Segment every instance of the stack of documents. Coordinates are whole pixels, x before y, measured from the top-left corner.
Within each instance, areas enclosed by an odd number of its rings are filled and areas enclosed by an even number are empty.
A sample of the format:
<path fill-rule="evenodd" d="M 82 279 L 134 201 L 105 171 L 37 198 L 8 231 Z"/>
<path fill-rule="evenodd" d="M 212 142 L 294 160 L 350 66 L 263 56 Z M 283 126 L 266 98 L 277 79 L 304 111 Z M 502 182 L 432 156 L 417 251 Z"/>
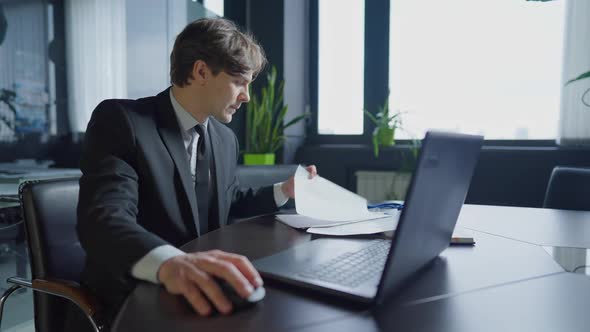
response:
<path fill-rule="evenodd" d="M 307 228 L 308 233 L 332 235 L 343 235 L 370 234 L 395 230 L 400 213 L 396 210 L 391 214 L 386 214 L 382 212 L 372 212 L 368 210 L 366 199 L 341 187 L 318 175 L 310 179 L 309 173 L 299 165 L 295 175 L 296 215 L 277 215 L 278 220 L 294 228 Z"/>

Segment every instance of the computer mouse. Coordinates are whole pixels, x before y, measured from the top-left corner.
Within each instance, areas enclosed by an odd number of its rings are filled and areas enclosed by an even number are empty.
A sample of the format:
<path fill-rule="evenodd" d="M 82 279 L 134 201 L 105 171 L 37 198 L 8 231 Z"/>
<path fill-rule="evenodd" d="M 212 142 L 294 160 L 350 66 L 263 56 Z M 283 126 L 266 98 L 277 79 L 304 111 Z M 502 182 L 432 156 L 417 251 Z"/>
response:
<path fill-rule="evenodd" d="M 264 298 L 266 293 L 265 288 L 261 286 L 255 289 L 253 293 L 247 298 L 241 297 L 233 287 L 225 280 L 220 278 L 216 278 L 217 282 L 225 296 L 231 301 L 234 307 L 234 310 L 240 310 L 238 309 L 249 307 L 259 302 Z"/>

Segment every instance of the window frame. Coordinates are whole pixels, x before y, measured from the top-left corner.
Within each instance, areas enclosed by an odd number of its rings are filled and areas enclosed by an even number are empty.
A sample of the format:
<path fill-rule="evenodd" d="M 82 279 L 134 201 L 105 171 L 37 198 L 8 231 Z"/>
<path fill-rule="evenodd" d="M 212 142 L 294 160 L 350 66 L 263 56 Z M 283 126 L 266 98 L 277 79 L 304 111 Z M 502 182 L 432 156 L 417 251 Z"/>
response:
<path fill-rule="evenodd" d="M 388 96 L 389 55 L 389 0 L 365 0 L 365 18 L 372 18 L 369 20 L 365 19 L 364 58 L 364 108 L 375 114 L 378 108 Z M 371 141 L 371 134 L 375 126 L 364 115 L 363 135 L 350 135 L 318 134 L 318 97 L 319 59 L 318 55 L 319 13 L 319 0 L 310 0 L 310 45 L 309 49 L 310 69 L 310 107 L 312 115 L 308 125 L 308 142 L 315 144 L 363 144 Z"/>
<path fill-rule="evenodd" d="M 379 107 L 388 96 L 389 78 L 389 36 L 390 2 L 396 0 L 365 0 L 365 6 L 364 83 L 364 108 L 373 114 L 377 113 Z M 318 97 L 319 59 L 318 55 L 319 13 L 319 0 L 310 0 L 309 13 L 310 26 L 309 35 L 309 58 L 310 80 L 309 85 L 311 118 L 307 125 L 307 144 L 315 145 L 320 144 L 370 144 L 375 125 L 364 115 L 363 135 L 350 135 L 318 134 Z M 513 147 L 557 147 L 556 141 L 552 139 L 493 139 L 484 141 L 484 146 Z M 401 139 L 396 141 L 400 146 L 411 145 L 411 140 Z"/>

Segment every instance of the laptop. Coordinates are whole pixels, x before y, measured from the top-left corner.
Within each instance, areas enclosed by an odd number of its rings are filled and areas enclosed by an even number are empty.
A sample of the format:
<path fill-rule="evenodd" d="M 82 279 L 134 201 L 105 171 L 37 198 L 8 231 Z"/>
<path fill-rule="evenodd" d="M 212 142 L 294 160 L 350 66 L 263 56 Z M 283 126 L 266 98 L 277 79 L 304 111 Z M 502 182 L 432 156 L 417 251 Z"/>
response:
<path fill-rule="evenodd" d="M 321 238 L 295 246 L 279 253 L 256 260 L 252 263 L 265 278 L 362 303 L 380 303 L 393 295 L 448 247 L 457 219 L 466 196 L 483 141 L 483 136 L 436 132 L 428 132 L 424 138 L 418 162 L 407 193 L 405 203 L 392 239 L 374 239 Z"/>

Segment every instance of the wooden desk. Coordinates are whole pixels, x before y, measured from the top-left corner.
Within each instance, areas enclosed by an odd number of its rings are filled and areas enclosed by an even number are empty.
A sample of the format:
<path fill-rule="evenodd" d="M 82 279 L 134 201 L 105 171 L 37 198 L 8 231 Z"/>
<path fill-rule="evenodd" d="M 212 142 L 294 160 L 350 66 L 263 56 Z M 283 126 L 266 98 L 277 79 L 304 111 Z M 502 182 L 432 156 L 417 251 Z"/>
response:
<path fill-rule="evenodd" d="M 509 237 L 521 222 L 529 226 L 531 234 L 549 234 L 538 229 L 542 226 L 558 231 L 558 243 L 567 245 L 568 235 L 586 230 L 590 223 L 590 212 L 575 214 L 576 222 L 571 222 L 572 214 L 566 211 L 480 206 L 465 206 L 459 222 L 464 227 L 486 231 L 474 231 L 477 243 L 474 247 L 450 247 L 422 274 L 395 299 L 377 308 L 367 308 L 269 281 L 266 282 L 267 296 L 261 305 L 228 316 L 200 317 L 192 311 L 182 298 L 170 295 L 162 287 L 142 282 L 128 297 L 112 327 L 113 332 L 122 331 L 328 331 L 338 330 L 361 331 L 389 331 L 398 327 L 408 331 L 460 331 L 489 330 L 548 331 L 556 327 L 565 331 L 589 330 L 586 310 L 590 305 L 590 279 L 586 276 L 565 272 L 544 249 L 527 238 L 525 243 Z M 267 216 L 257 218 L 217 230 L 187 244 L 184 249 L 188 251 L 208 250 L 214 248 L 240 253 L 254 260 L 312 239 L 312 235 L 289 228 Z M 505 228 L 499 227 L 500 236 L 492 234 L 487 226 L 493 220 L 500 220 Z M 582 236 L 572 237 L 576 244 L 583 243 Z M 535 218 L 536 225 L 527 215 Z"/>

